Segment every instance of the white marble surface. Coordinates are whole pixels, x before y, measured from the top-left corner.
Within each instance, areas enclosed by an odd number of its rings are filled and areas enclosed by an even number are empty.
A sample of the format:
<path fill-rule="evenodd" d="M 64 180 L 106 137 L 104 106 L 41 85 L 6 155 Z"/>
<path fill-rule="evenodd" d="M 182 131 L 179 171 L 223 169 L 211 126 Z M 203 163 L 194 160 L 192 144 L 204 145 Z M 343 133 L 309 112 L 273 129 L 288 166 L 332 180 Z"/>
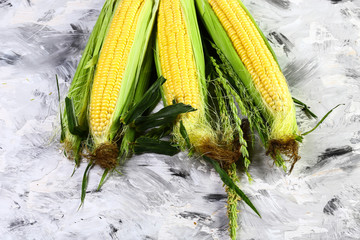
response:
<path fill-rule="evenodd" d="M 59 142 L 59 121 L 55 74 L 59 74 L 61 93 L 64 98 L 92 27 L 102 5 L 103 0 L 17 0 L 2 0 L 0 6 L 0 239 L 228 239 L 225 194 L 221 181 L 212 168 L 198 159 L 190 159 L 182 153 L 173 157 L 148 154 L 131 158 L 122 169 L 123 175 L 115 174 L 108 179 L 101 192 L 94 191 L 103 172 L 97 166 L 91 171 L 87 197 L 84 205 L 79 211 L 81 179 L 86 163 L 82 165 L 71 178 L 74 164 L 64 157 Z M 263 218 L 259 218 L 242 203 L 240 207 L 239 223 L 241 227 L 237 238 L 252 240 L 275 239 L 284 240 L 319 239 L 360 239 L 360 158 L 359 154 L 360 138 L 360 58 L 360 1 L 300 0 L 245 0 L 246 4 L 272 43 L 289 82 L 293 95 L 309 104 L 314 112 L 321 116 L 338 103 L 346 104 L 332 113 L 320 128 L 305 139 L 300 151 L 302 158 L 296 165 L 292 175 L 287 175 L 273 165 L 258 145 L 253 152 L 253 163 L 250 170 L 255 182 L 249 184 L 242 174 L 241 186 L 262 214 Z M 315 121 L 307 119 L 299 112 L 299 123 L 302 131 L 306 131 L 315 125 Z"/>

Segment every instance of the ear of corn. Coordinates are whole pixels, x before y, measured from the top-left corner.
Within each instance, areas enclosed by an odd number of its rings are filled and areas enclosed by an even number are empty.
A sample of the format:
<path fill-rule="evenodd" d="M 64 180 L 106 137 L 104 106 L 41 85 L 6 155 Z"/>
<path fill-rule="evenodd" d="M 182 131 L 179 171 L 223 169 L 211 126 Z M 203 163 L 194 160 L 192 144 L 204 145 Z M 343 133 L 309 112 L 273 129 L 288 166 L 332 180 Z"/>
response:
<path fill-rule="evenodd" d="M 108 0 L 105 4 L 90 38 L 81 62 L 78 67 L 68 95 L 74 102 L 74 114 L 80 125 L 89 128 L 89 136 L 93 145 L 89 147 L 92 152 L 89 158 L 102 158 L 106 159 L 111 158 L 114 164 L 117 160 L 118 148 L 113 142 L 114 137 L 122 133 L 120 118 L 144 91 L 147 85 L 149 76 L 149 65 L 152 61 L 148 56 L 145 64 L 143 63 L 152 32 L 158 5 L 158 0 L 124 0 L 120 1 Z M 77 153 L 81 153 L 81 141 L 85 139 L 66 131 L 64 142 L 71 142 Z M 134 135 L 129 133 L 125 138 L 127 144 Z M 128 148 L 123 146 L 121 150 L 127 152 Z M 113 152 L 111 157 L 106 154 Z M 106 168 L 106 162 L 102 166 Z"/>
<path fill-rule="evenodd" d="M 74 114 L 80 126 L 84 129 L 88 129 L 88 107 L 90 91 L 96 62 L 106 34 L 110 25 L 110 20 L 115 12 L 118 1 L 114 0 L 107 0 L 104 4 L 97 21 L 90 36 L 82 57 L 79 63 L 68 93 L 68 98 L 72 100 L 74 110 Z M 64 143 L 67 156 L 75 159 L 77 165 L 79 164 L 81 147 L 81 137 L 70 133 L 68 126 L 69 125 L 67 112 L 71 110 L 65 107 L 65 108 L 62 114 L 63 130 L 64 137 L 61 141 Z"/>
<path fill-rule="evenodd" d="M 134 91 L 140 72 L 140 67 L 142 64 L 151 32 L 150 21 L 153 21 L 153 8 L 154 2 L 151 0 L 123 0 L 120 3 L 111 25 L 99 58 L 92 88 L 89 112 L 90 131 L 93 137 L 95 146 L 112 140 L 116 134 L 120 126 L 120 118 L 127 110 L 133 99 Z"/>
<path fill-rule="evenodd" d="M 269 128 L 270 141 L 264 144 L 269 148 L 272 142 L 280 146 L 288 145 L 291 142 L 290 146 L 294 146 L 294 142 L 298 132 L 296 120 L 295 108 L 285 79 L 276 60 L 275 56 L 265 37 L 261 32 L 248 11 L 240 0 L 196 0 L 198 9 L 207 29 L 215 43 L 230 63 L 237 74 L 241 79 L 247 90 L 250 96 L 256 104 L 269 124 Z M 280 147 L 276 147 L 274 156 L 282 151 Z"/>
<path fill-rule="evenodd" d="M 163 97 L 165 105 L 170 105 L 173 101 L 191 105 L 196 111 L 182 115 L 181 118 L 188 132 L 190 140 L 195 147 L 200 146 L 203 142 L 213 138 L 213 133 L 209 124 L 206 118 L 206 94 L 205 69 L 202 45 L 199 30 L 197 24 L 195 8 L 193 1 L 179 0 L 161 0 L 159 7 L 156 47 L 156 58 L 157 68 L 159 75 L 163 75 L 166 80 L 163 86 Z M 174 132 L 176 139 L 184 146 L 185 142 L 181 140 L 182 138 L 179 132 L 179 123 Z"/>

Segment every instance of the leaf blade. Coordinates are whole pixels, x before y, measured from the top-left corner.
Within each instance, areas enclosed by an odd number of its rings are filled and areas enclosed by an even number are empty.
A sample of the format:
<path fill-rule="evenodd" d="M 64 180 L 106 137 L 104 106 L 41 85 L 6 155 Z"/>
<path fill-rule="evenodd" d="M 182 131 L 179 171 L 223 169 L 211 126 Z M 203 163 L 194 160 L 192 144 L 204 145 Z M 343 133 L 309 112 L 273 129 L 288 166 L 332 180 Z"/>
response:
<path fill-rule="evenodd" d="M 179 153 L 180 150 L 170 142 L 166 141 L 159 140 L 151 138 L 144 137 L 140 137 L 135 141 L 134 146 L 134 152 L 139 155 L 145 153 L 154 153 L 172 156 L 178 153 Z"/>
<path fill-rule="evenodd" d="M 217 172 L 218 172 L 221 179 L 225 185 L 234 190 L 254 212 L 261 218 L 261 215 L 249 199 L 242 190 L 238 187 L 236 185 L 231 179 L 228 175 L 225 170 L 224 170 L 220 167 L 219 163 L 212 159 L 206 156 L 203 156 L 204 159 L 212 164 Z"/>
<path fill-rule="evenodd" d="M 342 105 L 346 105 L 344 104 L 339 104 L 333 108 L 328 112 L 326 113 L 322 119 L 318 122 L 314 128 L 302 134 L 301 136 L 305 136 L 309 134 L 318 128 L 323 121 L 328 117 L 331 112 L 337 108 Z"/>

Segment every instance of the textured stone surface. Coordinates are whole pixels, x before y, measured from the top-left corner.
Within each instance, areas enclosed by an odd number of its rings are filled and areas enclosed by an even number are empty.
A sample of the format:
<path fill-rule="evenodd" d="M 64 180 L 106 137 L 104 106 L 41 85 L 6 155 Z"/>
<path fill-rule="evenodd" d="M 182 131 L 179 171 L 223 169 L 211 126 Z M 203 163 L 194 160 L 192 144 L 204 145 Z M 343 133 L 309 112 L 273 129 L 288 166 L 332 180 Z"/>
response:
<path fill-rule="evenodd" d="M 81 180 L 86 164 L 82 164 L 71 178 L 74 164 L 64 157 L 59 142 L 59 113 L 55 80 L 55 74 L 59 75 L 61 94 L 65 96 L 85 44 L 98 15 L 103 2 L 98 0 L 60 0 L 53 1 L 39 0 L 8 1 L 0 1 L 0 229 L 1 239 L 227 239 L 226 196 L 220 180 L 212 168 L 198 159 L 189 159 L 184 153 L 171 157 L 149 154 L 132 158 L 122 168 L 123 175 L 115 174 L 109 178 L 100 192 L 95 191 L 102 172 L 97 166 L 91 171 L 87 197 L 84 205 L 79 211 Z M 259 219 L 244 203 L 240 204 L 239 223 L 241 227 L 238 238 L 251 240 L 276 239 L 296 240 L 305 239 L 360 239 L 360 158 L 359 154 L 360 100 L 359 94 L 360 80 L 360 5 L 358 1 L 302 0 L 245 0 L 246 4 L 272 44 L 287 78 L 293 95 L 310 105 L 312 110 L 320 116 L 339 103 L 345 104 L 332 113 L 318 130 L 306 137 L 300 151 L 302 158 L 296 165 L 292 174 L 288 175 L 275 167 L 258 144 L 254 149 L 250 171 L 255 181 L 250 184 L 242 174 L 240 187 L 245 191 L 264 217 Z M 299 124 L 302 131 L 308 130 L 316 124 L 316 120 L 308 120 L 299 110 Z"/>

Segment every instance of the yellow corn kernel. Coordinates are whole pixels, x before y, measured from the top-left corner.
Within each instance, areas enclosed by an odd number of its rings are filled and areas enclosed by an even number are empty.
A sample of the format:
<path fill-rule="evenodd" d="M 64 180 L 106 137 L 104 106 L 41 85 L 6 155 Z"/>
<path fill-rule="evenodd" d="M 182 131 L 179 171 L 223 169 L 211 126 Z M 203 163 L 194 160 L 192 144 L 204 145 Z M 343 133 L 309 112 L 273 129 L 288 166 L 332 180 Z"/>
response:
<path fill-rule="evenodd" d="M 253 80 L 254 85 L 259 92 L 263 100 L 270 109 L 275 112 L 282 111 L 286 111 L 291 108 L 293 103 L 288 88 L 285 78 L 274 58 L 263 39 L 256 27 L 250 18 L 240 4 L 238 0 L 207 0 L 217 16 L 232 42 L 236 51 L 244 65 L 248 70 Z"/>
<path fill-rule="evenodd" d="M 196 65 L 192 48 L 191 42 L 183 14 L 180 0 L 161 0 L 160 3 L 158 17 L 158 27 L 157 31 L 159 54 L 161 69 L 163 76 L 167 79 L 163 87 L 167 105 L 172 104 L 173 100 L 187 104 L 188 104 L 197 109 L 201 108 L 201 98 L 199 82 L 196 69 Z M 198 111 L 190 114 L 193 115 Z"/>
<path fill-rule="evenodd" d="M 89 115 L 90 121 L 90 130 L 95 137 L 103 135 L 106 131 L 108 129 L 111 117 L 114 112 L 121 86 L 122 78 L 124 72 L 127 64 L 127 60 L 134 40 L 137 22 L 143 6 L 144 6 L 144 0 L 122 0 L 119 4 L 112 21 L 108 34 L 105 39 L 99 58 L 95 75 L 91 94 Z"/>

